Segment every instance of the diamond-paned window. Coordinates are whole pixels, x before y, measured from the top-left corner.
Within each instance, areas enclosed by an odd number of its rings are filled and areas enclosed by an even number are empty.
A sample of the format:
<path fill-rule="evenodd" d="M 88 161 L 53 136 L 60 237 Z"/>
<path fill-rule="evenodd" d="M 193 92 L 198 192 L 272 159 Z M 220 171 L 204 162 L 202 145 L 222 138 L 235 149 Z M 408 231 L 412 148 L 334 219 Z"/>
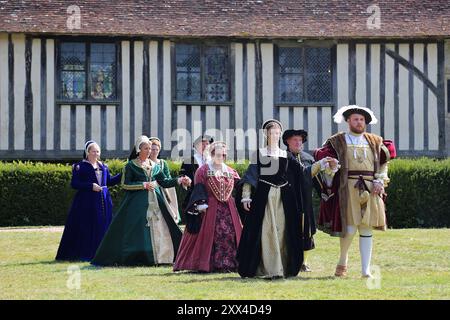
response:
<path fill-rule="evenodd" d="M 278 102 L 283 103 L 310 103 L 331 102 L 332 98 L 331 48 L 295 47 L 278 47 L 278 61 L 277 70 L 278 74 L 277 93 Z"/>
<path fill-rule="evenodd" d="M 70 42 L 68 43 L 62 43 L 60 52 L 61 60 L 60 64 L 61 66 L 61 84 L 60 88 L 61 92 L 61 98 L 66 99 L 80 100 L 86 98 L 86 45 L 83 43 Z"/>
<path fill-rule="evenodd" d="M 180 44 L 176 46 L 176 72 L 177 74 L 176 79 L 177 91 L 176 89 L 177 100 L 193 101 L 197 101 L 201 100 L 201 73 L 200 48 L 196 45 Z"/>
<path fill-rule="evenodd" d="M 60 58 L 59 63 L 60 69 L 59 82 L 59 97 L 63 100 L 100 100 L 112 100 L 117 98 L 116 86 L 117 78 L 116 43 L 95 43 L 73 42 L 62 42 L 60 45 Z"/>
<path fill-rule="evenodd" d="M 226 102 L 230 100 L 229 55 L 227 46 L 219 46 L 192 44 L 176 44 L 175 48 L 176 70 L 176 100 L 183 101 Z"/>
<path fill-rule="evenodd" d="M 90 85 L 91 97 L 94 99 L 108 99 L 115 98 L 116 94 L 115 90 L 116 76 L 116 49 L 115 44 L 107 43 L 94 43 L 91 45 L 90 56 Z"/>

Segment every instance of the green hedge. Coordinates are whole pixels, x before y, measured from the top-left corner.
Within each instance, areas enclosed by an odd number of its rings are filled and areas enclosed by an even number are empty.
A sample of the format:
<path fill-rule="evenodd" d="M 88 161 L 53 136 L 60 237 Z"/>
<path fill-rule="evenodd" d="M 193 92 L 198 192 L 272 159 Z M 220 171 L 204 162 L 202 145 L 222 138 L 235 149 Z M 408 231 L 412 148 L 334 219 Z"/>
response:
<path fill-rule="evenodd" d="M 389 165 L 389 174 L 391 181 L 388 189 L 387 208 L 387 220 L 389 225 L 395 228 L 408 227 L 423 227 L 428 228 L 435 227 L 439 228 L 444 227 L 450 227 L 450 158 L 443 160 L 438 160 L 427 158 L 421 158 L 416 160 L 393 160 Z"/>
<path fill-rule="evenodd" d="M 52 164 L 15 162 L 11 163 L 0 162 L 0 226 L 60 225 L 64 225 L 75 190 L 70 187 L 71 171 L 71 164 Z M 389 173 L 391 181 L 388 191 L 387 209 L 388 221 L 389 226 L 395 228 L 420 227 L 450 227 L 450 159 L 442 160 L 437 160 L 425 158 L 411 160 L 405 159 L 397 159 L 391 162 Z M 124 162 L 120 160 L 108 160 L 108 165 L 113 175 L 122 170 Z M 115 207 L 120 203 L 124 192 L 117 186 L 110 189 Z M 179 173 L 180 163 L 168 161 L 173 177 Z M 231 164 L 242 176 L 248 164 L 248 163 Z M 185 193 L 178 188 L 180 204 L 183 200 Z M 314 201 L 316 208 L 319 200 L 315 194 Z"/>

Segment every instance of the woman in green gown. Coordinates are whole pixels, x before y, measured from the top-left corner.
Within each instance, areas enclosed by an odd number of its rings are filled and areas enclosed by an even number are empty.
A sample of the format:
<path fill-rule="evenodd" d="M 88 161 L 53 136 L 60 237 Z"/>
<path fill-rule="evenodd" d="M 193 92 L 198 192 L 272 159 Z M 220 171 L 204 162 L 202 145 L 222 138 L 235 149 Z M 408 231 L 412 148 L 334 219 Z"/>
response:
<path fill-rule="evenodd" d="M 152 162 L 149 158 L 151 143 L 148 137 L 140 136 L 137 140 L 128 162 L 125 166 L 122 178 L 122 186 L 125 190 L 125 196 L 114 217 L 110 226 L 91 263 L 100 266 L 132 266 L 172 264 L 175 258 L 183 234 L 167 209 L 161 187 L 166 188 L 174 187 L 177 183 L 187 187 L 190 183 L 190 179 L 185 177 L 169 179 L 164 176 L 160 166 Z"/>
<path fill-rule="evenodd" d="M 164 197 L 165 203 L 167 208 L 175 222 L 179 224 L 181 221 L 176 190 L 176 187 L 170 188 L 161 188 L 161 192 Z M 151 143 L 150 160 L 160 166 L 161 170 L 163 173 L 166 179 L 171 179 L 170 169 L 166 161 L 158 157 L 161 149 L 161 142 L 159 138 L 155 137 L 150 137 L 149 139 Z"/>

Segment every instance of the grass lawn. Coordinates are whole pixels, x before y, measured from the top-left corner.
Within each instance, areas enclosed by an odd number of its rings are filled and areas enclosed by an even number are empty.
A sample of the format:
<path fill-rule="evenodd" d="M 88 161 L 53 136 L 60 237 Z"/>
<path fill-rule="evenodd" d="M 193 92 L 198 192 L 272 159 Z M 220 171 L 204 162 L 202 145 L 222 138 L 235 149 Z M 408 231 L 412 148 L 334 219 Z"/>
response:
<path fill-rule="evenodd" d="M 358 237 L 355 238 L 350 251 L 349 276 L 345 279 L 335 279 L 333 275 L 338 255 L 338 240 L 320 232 L 316 236 L 316 248 L 310 255 L 311 273 L 301 273 L 299 277 L 283 280 L 241 279 L 237 273 L 219 274 L 194 274 L 190 273 L 174 274 L 170 267 L 96 268 L 87 263 L 60 263 L 54 261 L 61 234 L 61 228 L 51 229 L 37 229 L 25 231 L 18 229 L 0 229 L 0 299 L 450 299 L 450 229 L 412 229 L 392 230 L 374 233 L 373 265 L 378 266 L 381 274 L 378 288 L 369 289 L 365 279 L 360 279 L 360 265 L 358 245 Z M 80 289 L 69 289 L 67 283 L 70 276 L 67 269 L 73 265 L 80 270 Z"/>

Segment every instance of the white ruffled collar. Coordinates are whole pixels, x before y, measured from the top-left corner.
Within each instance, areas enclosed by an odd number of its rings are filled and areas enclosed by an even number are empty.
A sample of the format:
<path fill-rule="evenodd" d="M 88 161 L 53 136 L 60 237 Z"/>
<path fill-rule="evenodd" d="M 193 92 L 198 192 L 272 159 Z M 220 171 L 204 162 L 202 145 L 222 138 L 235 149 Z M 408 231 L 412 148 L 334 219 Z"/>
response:
<path fill-rule="evenodd" d="M 213 163 L 212 160 L 208 160 L 207 163 L 208 167 L 210 171 L 215 171 L 213 172 L 219 171 L 213 167 Z M 226 164 L 224 163 L 222 163 L 222 167 L 221 170 L 223 173 L 228 172 L 228 168 Z"/>
<path fill-rule="evenodd" d="M 194 157 L 196 161 L 199 166 L 199 167 L 206 163 L 207 163 L 208 159 L 204 159 L 202 155 L 195 150 L 193 156 Z"/>
<path fill-rule="evenodd" d="M 345 137 L 346 139 L 347 144 L 354 145 L 367 145 L 368 143 L 364 136 L 364 134 L 359 134 L 351 132 L 347 132 Z"/>
<path fill-rule="evenodd" d="M 287 158 L 287 154 L 286 150 L 281 150 L 283 149 L 279 148 L 278 147 L 277 154 L 269 154 L 268 151 L 267 147 L 263 147 L 265 148 L 260 148 L 259 150 L 262 156 L 280 157 Z"/>

